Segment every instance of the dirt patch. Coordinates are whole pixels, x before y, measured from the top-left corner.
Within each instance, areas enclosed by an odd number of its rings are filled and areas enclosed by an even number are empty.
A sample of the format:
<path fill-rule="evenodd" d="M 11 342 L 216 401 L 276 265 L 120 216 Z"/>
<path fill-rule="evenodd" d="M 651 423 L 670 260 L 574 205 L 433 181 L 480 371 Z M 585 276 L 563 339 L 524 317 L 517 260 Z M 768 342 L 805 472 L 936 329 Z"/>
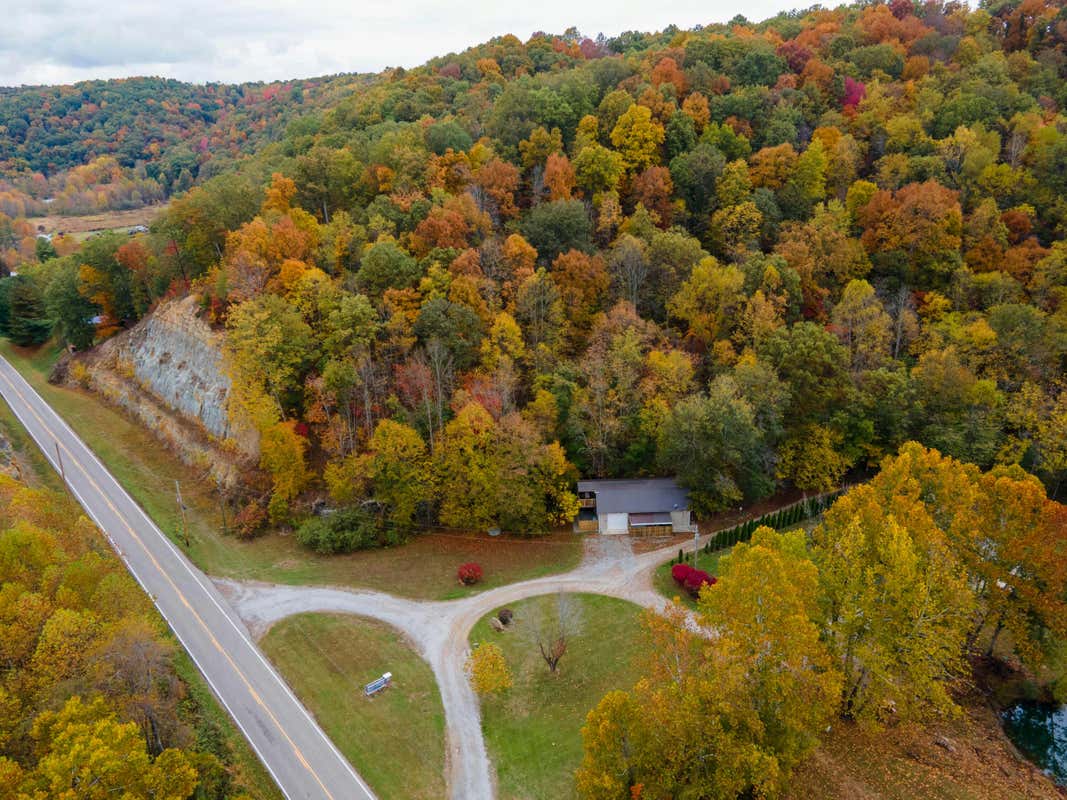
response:
<path fill-rule="evenodd" d="M 814 756 L 798 768 L 786 797 L 790 800 L 839 797 L 902 800 L 913 798 L 974 798 L 978 800 L 1007 800 L 1014 798 L 1061 800 L 1067 792 L 1055 786 L 1040 770 L 1019 755 L 1002 730 L 995 712 L 977 697 L 971 697 L 961 718 L 919 726 L 899 726 L 873 732 L 849 723 L 836 723 Z"/>
<path fill-rule="evenodd" d="M 667 547 L 683 547 L 687 544 L 691 545 L 693 541 L 693 536 L 689 534 L 679 534 L 674 536 L 664 537 L 632 537 L 630 539 L 632 550 L 635 554 L 643 554 L 663 549 Z"/>

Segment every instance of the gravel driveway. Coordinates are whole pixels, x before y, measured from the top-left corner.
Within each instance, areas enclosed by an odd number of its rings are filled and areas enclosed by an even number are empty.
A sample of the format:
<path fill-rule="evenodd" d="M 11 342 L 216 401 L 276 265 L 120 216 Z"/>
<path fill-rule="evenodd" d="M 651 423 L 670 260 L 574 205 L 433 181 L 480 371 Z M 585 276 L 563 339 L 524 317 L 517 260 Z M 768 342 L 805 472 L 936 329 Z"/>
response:
<path fill-rule="evenodd" d="M 402 631 L 433 670 L 444 706 L 448 745 L 448 778 L 452 800 L 489 800 L 495 796 L 493 769 L 488 757 L 482 733 L 478 700 L 464 672 L 470 630 L 479 619 L 497 608 L 530 597 L 559 592 L 594 593 L 624 599 L 644 607 L 660 609 L 668 602 L 652 588 L 651 576 L 656 567 L 677 553 L 676 545 L 635 556 L 626 537 L 589 536 L 581 564 L 572 571 L 498 587 L 469 597 L 448 601 L 415 601 L 376 591 L 319 587 L 287 586 L 219 579 L 215 581 L 255 636 L 262 636 L 275 621 L 304 612 L 330 612 L 349 613 L 382 621 Z"/>

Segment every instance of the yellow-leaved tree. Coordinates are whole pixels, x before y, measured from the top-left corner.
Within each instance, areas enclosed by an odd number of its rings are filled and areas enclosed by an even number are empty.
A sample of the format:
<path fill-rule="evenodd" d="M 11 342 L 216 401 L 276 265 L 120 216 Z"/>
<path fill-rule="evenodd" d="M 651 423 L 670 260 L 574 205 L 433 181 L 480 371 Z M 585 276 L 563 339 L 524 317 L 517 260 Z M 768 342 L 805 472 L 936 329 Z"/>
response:
<path fill-rule="evenodd" d="M 659 162 L 659 149 L 665 138 L 664 128 L 657 120 L 653 119 L 651 110 L 646 106 L 633 104 L 620 116 L 610 135 L 611 142 L 622 156 L 626 167 L 630 172 L 636 173 Z"/>
<path fill-rule="evenodd" d="M 342 461 L 329 464 L 326 469 L 325 478 L 333 498 L 339 502 L 350 504 L 362 498 L 369 491 L 375 500 L 384 506 L 391 522 L 400 526 L 408 526 L 420 504 L 433 498 L 434 477 L 425 443 L 417 431 L 402 423 L 387 419 L 379 421 L 368 443 L 368 452 L 351 454 Z"/>
<path fill-rule="evenodd" d="M 576 775 L 576 789 L 582 800 L 622 800 L 626 798 L 696 797 L 740 797 L 747 792 L 756 797 L 772 794 L 781 787 L 781 775 L 776 757 L 759 743 L 762 725 L 751 702 L 747 702 L 743 662 L 704 642 L 686 626 L 685 612 L 675 605 L 663 616 L 649 612 L 644 619 L 651 646 L 647 674 L 628 692 L 610 691 L 589 714 L 582 729 L 584 756 Z"/>
<path fill-rule="evenodd" d="M 755 531 L 750 543 L 740 543 L 720 562 L 718 582 L 703 589 L 698 605 L 703 624 L 718 635 L 712 646 L 724 650 L 724 656 L 740 662 L 747 696 L 763 726 L 762 745 L 773 751 L 783 773 L 787 773 L 816 747 L 819 734 L 833 716 L 841 688 L 841 676 L 820 636 L 819 622 L 821 617 L 818 588 L 818 571 L 810 557 L 802 530 L 782 534 L 764 526 Z"/>
<path fill-rule="evenodd" d="M 504 691 L 513 685 L 512 675 L 499 645 L 492 643 L 482 643 L 471 651 L 466 661 L 465 669 L 477 694 L 488 695 Z"/>
<path fill-rule="evenodd" d="M 588 716 L 583 732 L 585 757 L 576 777 L 580 797 L 598 800 L 622 798 L 772 796 L 781 790 L 791 770 L 817 746 L 819 734 L 834 715 L 842 680 L 821 637 L 818 574 L 801 533 L 779 534 L 768 528 L 759 528 L 749 544 L 740 544 L 721 564 L 720 581 L 703 589 L 698 605 L 699 630 L 679 605 L 670 606 L 664 616 L 649 612 L 644 619 L 650 645 L 646 676 L 629 692 L 610 692 Z"/>
<path fill-rule="evenodd" d="M 276 423 L 263 432 L 260 443 L 260 464 L 273 478 L 273 488 L 268 508 L 271 519 L 277 521 L 287 517 L 290 504 L 306 486 L 311 476 L 305 461 L 305 452 L 308 440 L 297 432 L 296 423 L 290 420 Z"/>
<path fill-rule="evenodd" d="M 42 713 L 34 723 L 31 737 L 42 753 L 35 770 L 23 783 L 23 791 L 15 796 L 21 800 L 34 800 L 45 797 L 61 800 L 107 800 L 118 797 L 134 800 L 186 800 L 198 785 L 198 773 L 185 752 L 168 748 L 150 761 L 141 731 L 135 723 L 120 723 L 100 697 L 88 702 L 75 695 L 59 711 Z"/>
<path fill-rule="evenodd" d="M 964 645 L 974 607 L 974 598 L 963 570 L 946 537 L 921 503 L 897 503 L 888 507 L 875 488 L 860 485 L 838 500 L 813 533 L 816 561 L 819 567 L 825 613 L 822 632 L 843 675 L 840 712 L 845 718 L 872 721 L 889 716 L 902 720 L 955 711 L 951 691 L 953 680 L 965 674 Z"/>

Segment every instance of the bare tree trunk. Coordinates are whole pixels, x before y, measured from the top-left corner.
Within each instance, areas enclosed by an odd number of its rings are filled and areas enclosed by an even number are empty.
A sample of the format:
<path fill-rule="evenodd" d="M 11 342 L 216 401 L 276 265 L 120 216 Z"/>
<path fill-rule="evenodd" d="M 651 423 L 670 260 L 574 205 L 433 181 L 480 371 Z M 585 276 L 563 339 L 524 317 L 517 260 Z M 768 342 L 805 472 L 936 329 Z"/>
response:
<path fill-rule="evenodd" d="M 995 647 L 1000 634 L 1003 629 L 1006 612 L 1002 611 L 997 621 L 986 652 L 987 657 L 993 657 L 995 651 Z"/>
<path fill-rule="evenodd" d="M 972 651 L 982 630 L 983 630 L 988 619 L 988 612 L 980 614 L 976 624 L 969 633 L 965 645 L 965 651 L 970 652 Z"/>
<path fill-rule="evenodd" d="M 560 660 L 566 652 L 567 646 L 566 638 L 561 637 L 551 642 L 547 648 L 544 642 L 539 643 L 540 652 L 542 656 L 549 668 L 551 673 L 555 674 Z"/>
<path fill-rule="evenodd" d="M 556 674 L 561 660 L 567 651 L 569 639 L 578 628 L 577 612 L 570 600 L 564 593 L 560 592 L 557 596 L 554 618 L 538 620 L 535 624 L 534 631 L 538 648 L 542 657 L 552 674 Z"/>
<path fill-rule="evenodd" d="M 436 426 L 439 431 L 443 428 L 444 407 L 446 402 L 446 398 L 450 396 L 452 391 L 454 368 L 452 356 L 440 341 L 434 339 L 427 344 L 426 352 L 433 381 L 433 394 L 436 416 Z"/>

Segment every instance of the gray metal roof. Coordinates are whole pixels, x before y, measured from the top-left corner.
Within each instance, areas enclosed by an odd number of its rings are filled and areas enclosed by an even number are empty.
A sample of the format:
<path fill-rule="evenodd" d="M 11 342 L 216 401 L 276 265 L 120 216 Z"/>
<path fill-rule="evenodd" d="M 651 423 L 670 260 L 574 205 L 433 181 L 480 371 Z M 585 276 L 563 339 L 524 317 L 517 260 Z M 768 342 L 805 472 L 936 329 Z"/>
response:
<path fill-rule="evenodd" d="M 609 513 L 646 513 L 667 512 L 689 508 L 687 491 L 679 486 L 673 478 L 656 478 L 652 479 L 631 479 L 579 480 L 577 487 L 579 492 L 595 492 L 598 514 Z"/>

